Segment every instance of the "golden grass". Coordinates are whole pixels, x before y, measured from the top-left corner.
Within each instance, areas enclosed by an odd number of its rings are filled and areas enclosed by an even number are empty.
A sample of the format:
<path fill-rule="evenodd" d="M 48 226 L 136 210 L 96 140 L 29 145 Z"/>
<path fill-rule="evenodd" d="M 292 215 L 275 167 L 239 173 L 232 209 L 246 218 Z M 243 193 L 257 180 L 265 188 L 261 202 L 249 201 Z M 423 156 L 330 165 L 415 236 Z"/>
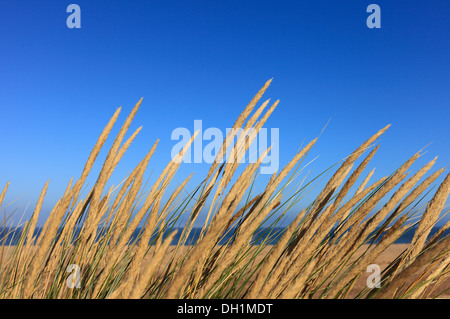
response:
<path fill-rule="evenodd" d="M 142 99 L 135 105 L 114 139 L 95 183 L 83 199 L 81 191 L 90 172 L 121 111 L 117 110 L 99 137 L 78 180 L 70 181 L 61 199 L 55 204 L 38 238 L 34 234 L 49 181 L 45 184 L 30 220 L 24 223 L 17 246 L 13 248 L 2 245 L 0 260 L 0 298 L 345 298 L 350 296 L 360 298 L 429 298 L 439 295 L 433 287 L 449 281 L 450 237 L 443 235 L 450 225 L 446 224 L 428 241 L 429 234 L 441 215 L 450 191 L 450 175 L 446 175 L 418 222 L 410 221 L 420 213 L 419 207 L 427 190 L 445 170 L 441 168 L 419 183 L 435 164 L 436 158 L 406 179 L 408 171 L 419 157 L 419 151 L 390 175 L 368 186 L 374 170 L 369 172 L 361 183 L 357 183 L 378 149 L 374 144 L 389 127 L 384 127 L 356 148 L 330 177 L 314 201 L 296 215 L 276 244 L 270 245 L 270 237 L 277 224 L 318 180 L 321 174 L 295 190 L 290 189 L 302 171 L 303 162 L 318 139 L 314 139 L 301 149 L 279 173 L 273 174 L 261 194 L 252 194 L 261 163 L 270 150 L 260 155 L 257 162 L 247 164 L 240 174 L 236 173 L 251 143 L 279 103 L 275 102 L 266 110 L 269 100 L 254 109 L 270 84 L 270 79 L 240 114 L 203 182 L 189 194 L 186 187 L 192 175 L 178 185 L 167 201 L 163 198 L 197 132 L 175 158 L 171 160 L 147 192 L 145 188 L 144 174 L 157 147 L 158 140 L 119 187 L 105 188 L 111 175 L 141 129 L 139 128 L 123 143 L 128 130 L 141 104 Z M 380 288 L 354 287 L 366 274 L 367 266 L 375 261 L 406 231 L 417 224 L 417 229 L 411 244 L 385 267 Z M 200 236 L 195 244 L 187 246 L 189 234 L 203 209 L 208 212 Z M 67 284 L 67 267 L 73 264 L 80 266 L 81 287 L 71 289 Z M 171 246 L 181 214 L 190 215 L 176 245 Z M 269 223 L 261 245 L 252 245 L 252 238 Z M 222 246 L 220 240 L 226 232 L 234 235 Z M 228 149 L 233 160 L 221 164 Z M 8 182 L 0 195 L 0 206 L 8 187 Z M 375 209 L 391 193 L 380 210 Z M 14 228 L 7 228 L 6 219 L 1 226 L 14 232 Z M 138 239 L 131 236 L 140 229 Z M 369 154 L 361 160 L 362 155 L 369 150 Z M 238 141 L 230 145 L 232 138 Z"/>

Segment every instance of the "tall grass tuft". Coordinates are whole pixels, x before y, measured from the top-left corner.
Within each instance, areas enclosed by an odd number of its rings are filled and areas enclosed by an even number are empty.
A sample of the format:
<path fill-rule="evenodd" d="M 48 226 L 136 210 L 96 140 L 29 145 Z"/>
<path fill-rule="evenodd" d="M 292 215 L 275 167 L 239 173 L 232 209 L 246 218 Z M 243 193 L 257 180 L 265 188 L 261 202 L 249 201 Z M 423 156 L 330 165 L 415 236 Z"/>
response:
<path fill-rule="evenodd" d="M 9 215 L 1 223 L 0 298 L 312 298 L 424 298 L 439 297 L 448 287 L 450 272 L 450 238 L 444 234 L 450 226 L 448 221 L 433 237 L 429 236 L 445 207 L 450 190 L 450 175 L 446 176 L 433 195 L 431 187 L 445 169 L 432 171 L 436 158 L 413 174 L 409 171 L 421 154 L 415 154 L 389 175 L 374 182 L 370 181 L 374 170 L 364 174 L 378 148 L 375 144 L 390 125 L 383 128 L 367 139 L 333 171 L 335 165 L 317 176 L 300 178 L 309 163 L 304 162 L 319 138 L 311 140 L 278 172 L 274 173 L 258 195 L 253 192 L 259 169 L 270 149 L 260 155 L 256 163 L 240 164 L 250 144 L 276 107 L 278 100 L 268 108 L 269 100 L 256 107 L 269 85 L 270 79 L 239 115 L 233 127 L 229 133 L 202 183 L 189 192 L 187 185 L 192 175 L 178 185 L 170 194 L 166 194 L 184 156 L 195 139 L 195 134 L 175 158 L 170 161 L 153 184 L 147 187 L 143 177 L 157 148 L 158 140 L 119 186 L 106 188 L 111 175 L 141 129 L 136 130 L 128 139 L 123 141 L 141 104 L 142 98 L 131 111 L 114 139 L 94 185 L 82 192 L 93 165 L 119 117 L 121 109 L 117 109 L 99 137 L 78 179 L 71 180 L 38 233 L 36 226 L 49 183 L 45 184 L 32 215 L 28 221 L 12 228 Z M 407 231 L 416 227 L 412 243 L 384 269 L 379 287 L 355 289 L 355 283 L 365 278 L 367 267 Z M 303 208 L 281 234 L 276 234 L 277 227 L 301 200 Z M 330 173 L 330 177 L 313 202 L 305 202 L 305 196 Z M 207 212 L 197 240 L 190 243 L 190 236 L 202 211 Z M 0 194 L 1 206 L 9 185 L 9 181 Z M 188 215 L 187 221 L 179 229 L 181 217 Z M 427 203 L 423 203 L 425 196 L 431 193 L 433 198 Z M 13 243 L 6 240 L 14 235 L 18 239 Z M 226 154 L 232 154 L 234 161 L 227 161 Z M 76 269 L 69 277 L 68 269 Z"/>

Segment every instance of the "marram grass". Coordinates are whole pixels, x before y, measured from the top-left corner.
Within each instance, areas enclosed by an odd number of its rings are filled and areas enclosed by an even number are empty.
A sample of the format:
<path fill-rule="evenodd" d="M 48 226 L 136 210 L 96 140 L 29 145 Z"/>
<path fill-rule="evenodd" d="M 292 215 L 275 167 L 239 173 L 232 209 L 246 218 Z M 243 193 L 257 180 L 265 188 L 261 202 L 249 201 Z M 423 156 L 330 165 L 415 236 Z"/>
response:
<path fill-rule="evenodd" d="M 0 298 L 344 298 L 351 296 L 358 298 L 431 298 L 441 296 L 445 289 L 435 289 L 448 282 L 450 274 L 450 237 L 444 235 L 450 226 L 449 221 L 431 239 L 429 234 L 443 212 L 450 189 L 450 175 L 446 176 L 428 203 L 422 203 L 435 181 L 445 170 L 441 169 L 431 173 L 435 159 L 412 174 L 409 170 L 420 155 L 416 154 L 388 176 L 374 182 L 370 181 L 373 171 L 364 174 L 378 148 L 373 145 L 389 126 L 383 128 L 365 141 L 341 162 L 312 203 L 306 203 L 275 244 L 270 244 L 275 227 L 318 181 L 334 170 L 334 166 L 313 178 L 305 177 L 299 183 L 299 175 L 307 165 L 305 161 L 317 138 L 305 145 L 284 168 L 272 175 L 261 193 L 255 195 L 253 189 L 261 163 L 268 151 L 260 156 L 256 163 L 241 164 L 237 161 L 222 161 L 230 148 L 233 154 L 245 154 L 255 135 L 244 135 L 246 129 L 260 130 L 276 107 L 278 100 L 266 110 L 269 100 L 256 107 L 271 81 L 268 81 L 240 114 L 232 128 L 245 128 L 231 131 L 202 183 L 189 193 L 186 187 L 192 175 L 178 185 L 170 195 L 166 192 L 180 166 L 180 161 L 193 142 L 195 135 L 161 173 L 154 184 L 148 188 L 144 180 L 144 174 L 157 147 L 158 140 L 142 160 L 118 187 L 105 188 L 108 180 L 141 128 L 123 140 L 142 100 L 138 102 L 124 122 L 113 142 L 94 185 L 86 191 L 81 190 L 121 111 L 120 107 L 113 115 L 95 144 L 79 179 L 70 181 L 62 196 L 53 208 L 38 237 L 35 231 L 48 183 L 43 188 L 31 218 L 21 225 L 20 240 L 13 246 L 4 243 L 10 233 L 2 231 L 0 258 Z M 366 287 L 350 294 L 357 280 L 367 275 L 366 268 L 403 234 L 413 227 L 417 227 L 412 242 L 382 273 L 380 287 Z M 189 246 L 189 234 L 202 211 L 208 212 L 199 239 Z M 181 215 L 188 217 L 176 245 L 171 245 Z M 19 230 L 8 226 L 6 217 L 0 226 L 11 233 Z M 225 245 L 219 240 L 227 233 L 233 234 Z M 0 195 L 0 206 L 8 188 L 8 182 Z M 259 235 L 260 245 L 252 245 L 255 234 Z M 76 265 L 75 271 L 68 277 L 71 265 Z M 238 141 L 234 144 L 229 144 L 233 137 Z M 132 236 L 139 229 L 138 237 Z"/>

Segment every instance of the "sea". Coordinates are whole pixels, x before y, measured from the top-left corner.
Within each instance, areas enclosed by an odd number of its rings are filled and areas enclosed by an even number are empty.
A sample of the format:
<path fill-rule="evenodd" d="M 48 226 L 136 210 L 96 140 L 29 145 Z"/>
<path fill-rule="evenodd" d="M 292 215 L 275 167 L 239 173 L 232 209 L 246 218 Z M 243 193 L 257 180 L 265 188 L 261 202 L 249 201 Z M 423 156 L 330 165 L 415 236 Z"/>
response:
<path fill-rule="evenodd" d="M 250 244 L 257 245 L 264 243 L 271 245 L 275 244 L 280 238 L 286 229 L 282 227 L 277 227 L 273 228 L 261 228 L 256 231 Z M 22 228 L 16 228 L 2 227 L 0 230 L 0 245 L 17 245 L 19 242 L 21 234 L 23 230 Z M 394 243 L 401 244 L 409 244 L 413 238 L 416 228 L 412 228 L 405 233 Z M 193 228 L 190 233 L 185 243 L 187 245 L 192 245 L 197 242 L 202 228 Z M 229 231 L 220 239 L 219 244 L 224 244 L 229 243 L 231 238 L 233 236 L 233 231 Z M 177 228 L 178 231 L 171 244 L 175 245 L 179 242 L 183 229 L 184 228 Z M 131 237 L 130 242 L 134 241 L 137 238 L 139 242 L 139 235 L 142 229 L 138 227 Z M 433 236 L 439 229 L 439 227 L 435 227 L 430 231 L 429 238 Z M 35 231 L 36 238 L 38 238 L 43 229 L 38 227 Z M 154 244 L 156 241 L 156 234 L 150 238 L 150 244 Z M 166 230 L 164 235 L 166 236 L 171 232 L 175 230 L 173 227 L 172 229 Z M 74 238 L 76 238 L 80 230 L 74 231 Z M 447 230 L 443 236 L 450 235 L 450 230 Z M 97 233 L 97 237 L 101 235 L 103 230 L 99 230 Z"/>

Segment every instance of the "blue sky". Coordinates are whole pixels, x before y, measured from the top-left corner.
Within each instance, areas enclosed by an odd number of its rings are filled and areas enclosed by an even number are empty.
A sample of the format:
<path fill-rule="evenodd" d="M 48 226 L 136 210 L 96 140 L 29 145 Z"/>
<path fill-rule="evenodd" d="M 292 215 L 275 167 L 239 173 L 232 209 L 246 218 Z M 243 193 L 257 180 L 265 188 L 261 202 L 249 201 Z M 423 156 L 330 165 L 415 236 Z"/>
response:
<path fill-rule="evenodd" d="M 112 177 L 115 184 L 137 164 L 159 137 L 160 143 L 148 171 L 158 174 L 170 159 L 170 151 L 175 142 L 169 138 L 176 127 L 193 128 L 193 121 L 201 118 L 204 127 L 227 128 L 267 79 L 274 78 L 265 98 L 280 99 L 280 104 L 265 126 L 280 128 L 280 166 L 286 164 L 302 144 L 317 136 L 327 122 L 331 120 L 309 158 L 319 157 L 311 166 L 317 174 L 352 152 L 360 143 L 387 124 L 393 124 L 380 141 L 381 147 L 369 168 L 377 167 L 374 179 L 386 176 L 416 152 L 431 143 L 414 167 L 418 168 L 438 155 L 437 169 L 450 163 L 450 134 L 448 126 L 450 99 L 450 18 L 450 1 L 350 1 L 72 1 L 50 1 L 2 1 L 0 5 L 0 124 L 1 130 L 0 183 L 12 182 L 5 201 L 22 213 L 29 202 L 31 212 L 43 185 L 49 178 L 50 184 L 43 211 L 44 216 L 60 196 L 71 177 L 78 177 L 93 145 L 104 126 L 117 107 L 124 105 L 120 122 L 139 99 L 145 97 L 131 130 L 143 124 L 143 129 Z M 185 164 L 176 177 L 178 182 L 195 170 L 193 186 L 203 178 L 207 166 L 200 164 Z M 66 8 L 73 2 L 81 7 L 81 29 L 68 29 Z M 366 8 L 373 2 L 381 7 L 381 29 L 368 29 Z"/>

